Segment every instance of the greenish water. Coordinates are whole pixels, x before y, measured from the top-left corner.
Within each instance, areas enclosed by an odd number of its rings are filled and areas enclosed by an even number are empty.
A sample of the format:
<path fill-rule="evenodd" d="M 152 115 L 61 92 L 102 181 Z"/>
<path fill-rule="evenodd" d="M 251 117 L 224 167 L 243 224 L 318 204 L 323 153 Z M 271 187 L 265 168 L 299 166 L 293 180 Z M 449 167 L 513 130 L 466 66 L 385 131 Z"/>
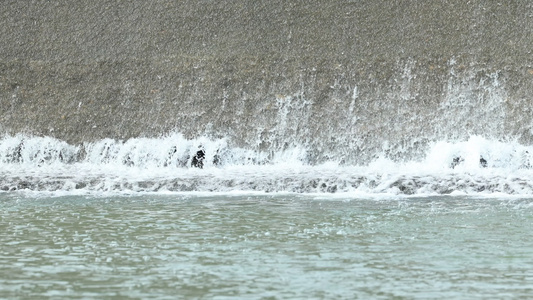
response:
<path fill-rule="evenodd" d="M 0 298 L 16 299 L 81 298 L 110 299 L 442 299 L 525 299 L 533 296 L 533 199 L 483 199 L 452 197 L 407 198 L 386 200 L 323 198 L 302 195 L 250 196 L 217 196 L 158 195 L 93 197 L 81 196 L 47 197 L 5 193 L 0 195 Z"/>

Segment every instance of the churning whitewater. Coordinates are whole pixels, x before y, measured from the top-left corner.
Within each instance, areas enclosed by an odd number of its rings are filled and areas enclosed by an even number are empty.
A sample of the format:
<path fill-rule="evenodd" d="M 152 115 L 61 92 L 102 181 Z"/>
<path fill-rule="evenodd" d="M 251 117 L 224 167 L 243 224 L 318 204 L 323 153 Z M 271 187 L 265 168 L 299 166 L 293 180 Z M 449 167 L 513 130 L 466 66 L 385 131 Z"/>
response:
<path fill-rule="evenodd" d="M 325 193 L 351 194 L 360 196 L 379 195 L 437 195 L 441 194 L 462 195 L 533 195 L 531 160 L 533 149 L 515 142 L 492 141 L 476 136 L 461 142 L 437 142 L 432 144 L 424 155 L 414 160 L 402 161 L 391 159 L 386 147 L 372 162 L 351 165 L 344 163 L 342 158 L 331 158 L 329 162 L 317 164 L 309 160 L 304 147 L 295 147 L 276 153 L 231 147 L 227 139 L 210 139 L 206 137 L 192 140 L 184 138 L 180 133 L 160 138 L 139 138 L 122 141 L 107 139 L 75 146 L 50 137 L 6 136 L 0 142 L 0 190 L 5 191 L 34 191 L 43 192 L 94 193 L 178 192 Z"/>

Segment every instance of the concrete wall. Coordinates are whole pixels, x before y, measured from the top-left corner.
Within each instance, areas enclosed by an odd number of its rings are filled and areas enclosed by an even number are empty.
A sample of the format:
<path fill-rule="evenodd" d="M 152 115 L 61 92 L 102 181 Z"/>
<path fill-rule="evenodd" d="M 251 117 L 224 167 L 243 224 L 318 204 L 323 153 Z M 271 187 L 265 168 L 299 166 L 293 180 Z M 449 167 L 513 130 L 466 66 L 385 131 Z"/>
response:
<path fill-rule="evenodd" d="M 275 151 L 298 143 L 308 147 L 313 160 L 341 155 L 349 160 L 372 156 L 386 144 L 397 152 L 418 151 L 419 145 L 435 139 L 461 139 L 473 133 L 498 138 L 516 137 L 525 143 L 532 143 L 531 98 L 533 90 L 533 6 L 527 1 L 453 1 L 309 0 L 303 1 L 261 0 L 254 1 L 166 0 L 140 1 L 101 0 L 16 1 L 6 0 L 0 14 L 0 131 L 11 134 L 24 133 L 53 136 L 74 143 L 110 137 L 120 139 L 141 136 L 156 136 L 175 130 L 191 137 L 207 134 L 216 137 L 227 136 L 237 145 Z"/>

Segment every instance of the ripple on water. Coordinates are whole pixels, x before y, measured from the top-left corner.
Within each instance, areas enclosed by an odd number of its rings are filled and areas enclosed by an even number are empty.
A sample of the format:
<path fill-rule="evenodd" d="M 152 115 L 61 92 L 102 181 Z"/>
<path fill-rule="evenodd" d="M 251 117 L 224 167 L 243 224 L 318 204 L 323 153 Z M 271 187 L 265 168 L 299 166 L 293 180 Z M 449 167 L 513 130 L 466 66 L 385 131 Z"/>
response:
<path fill-rule="evenodd" d="M 223 196 L 204 197 L 172 196 L 113 197 L 103 198 L 74 196 L 50 198 L 37 198 L 0 194 L 0 242 L 3 246 L 0 250 L 0 290 L 5 298 L 56 297 L 114 297 L 135 298 L 214 297 L 333 298 L 369 297 L 444 298 L 524 297 L 533 291 L 533 282 L 530 235 L 532 199 L 499 200 L 452 197 L 434 197 L 380 200 L 320 198 L 302 195 L 292 196 Z"/>

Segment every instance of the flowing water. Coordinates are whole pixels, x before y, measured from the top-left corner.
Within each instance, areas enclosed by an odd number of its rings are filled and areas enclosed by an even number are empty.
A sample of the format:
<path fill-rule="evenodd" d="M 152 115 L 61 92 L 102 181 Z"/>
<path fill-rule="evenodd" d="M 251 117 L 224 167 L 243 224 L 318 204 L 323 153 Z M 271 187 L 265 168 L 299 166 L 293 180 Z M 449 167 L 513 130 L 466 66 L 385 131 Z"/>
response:
<path fill-rule="evenodd" d="M 290 149 L 286 152 L 271 154 L 230 147 L 224 140 L 188 140 L 177 134 L 158 139 L 106 140 L 73 146 L 59 140 L 21 135 L 5 137 L 0 144 L 1 171 L 0 214 L 0 297 L 9 299 L 56 298 L 177 299 L 391 299 L 444 299 L 529 298 L 533 293 L 533 245 L 531 230 L 533 223 L 533 191 L 529 161 L 530 147 L 513 142 L 503 143 L 476 137 L 459 143 L 438 142 L 420 159 L 412 161 L 392 161 L 384 154 L 368 165 L 347 165 L 340 162 L 313 164 L 306 160 L 305 149 Z M 205 154 L 203 168 L 191 167 L 199 145 Z"/>
<path fill-rule="evenodd" d="M 77 196 L 51 196 L 29 193 L 0 195 L 0 243 L 0 289 L 2 298 L 16 299 L 47 298 L 166 299 L 399 299 L 528 299 L 533 292 L 533 265 L 531 230 L 533 223 L 533 198 L 509 199 L 443 196 L 381 199 L 284 194 L 270 195 L 210 195 Z"/>
<path fill-rule="evenodd" d="M 437 299 L 524 299 L 533 298 L 533 245 L 531 232 L 533 216 L 533 59 L 533 5 L 527 1 L 393 1 L 385 0 L 127 1 L 93 0 L 63 1 L 22 1 L 3 1 L 0 17 L 0 298 L 11 299 Z"/>

